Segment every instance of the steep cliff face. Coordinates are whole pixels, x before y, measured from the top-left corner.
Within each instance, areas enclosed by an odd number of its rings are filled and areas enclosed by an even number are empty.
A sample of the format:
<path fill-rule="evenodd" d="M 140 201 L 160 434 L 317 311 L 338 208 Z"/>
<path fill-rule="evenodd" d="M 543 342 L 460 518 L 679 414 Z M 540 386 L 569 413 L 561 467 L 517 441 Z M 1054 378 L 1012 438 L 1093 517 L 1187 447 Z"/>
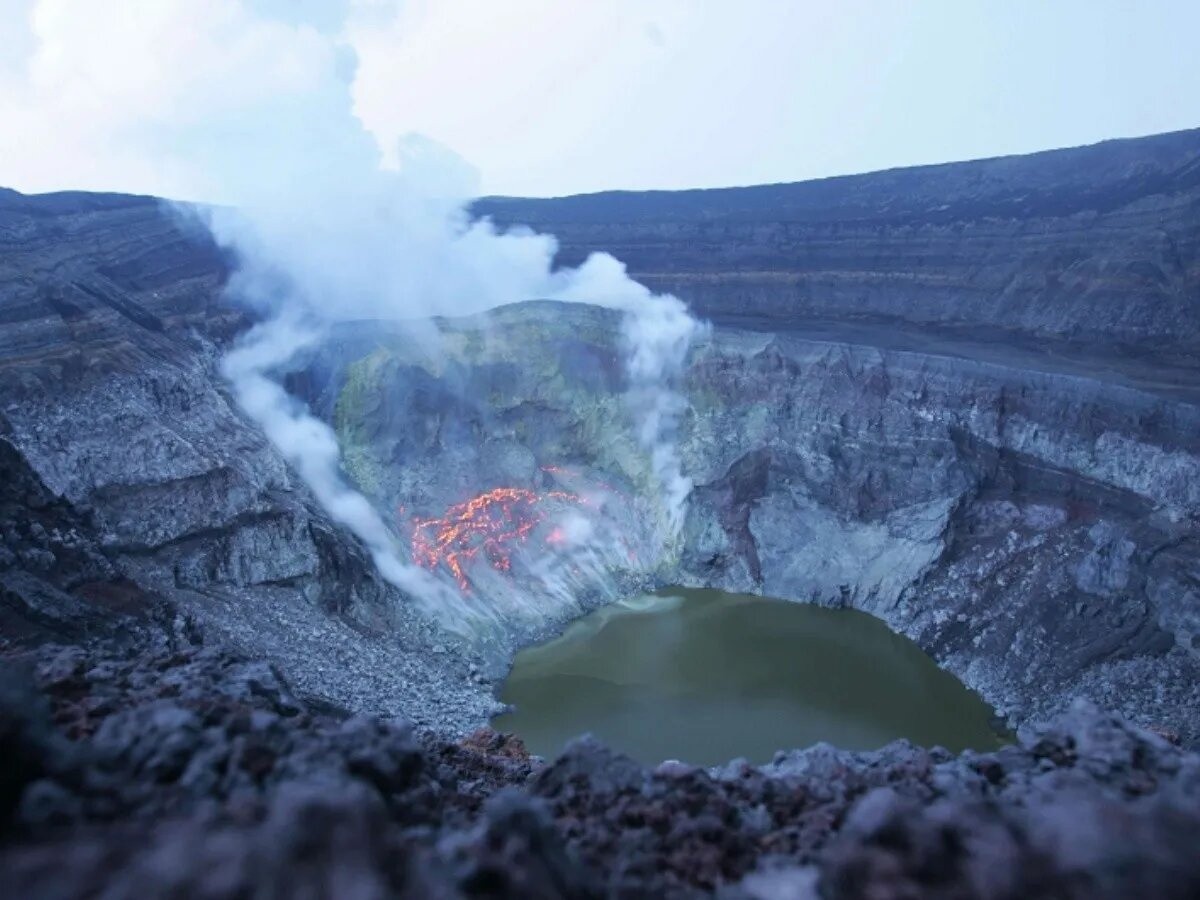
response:
<path fill-rule="evenodd" d="M 1200 703 L 1196 647 L 1198 514 L 1200 510 L 1200 410 L 1196 405 L 1073 375 L 787 337 L 718 332 L 712 346 L 698 353 L 688 377 L 692 410 L 681 435 L 688 470 L 699 483 L 688 521 L 682 572 L 702 582 L 868 610 L 914 638 L 1002 710 L 1020 719 L 1055 707 L 1078 693 L 1126 709 L 1148 723 L 1163 716 L 1194 738 Z"/>
<path fill-rule="evenodd" d="M 1130 345 L 1185 362 L 1200 346 L 1200 130 L 1023 156 L 897 170 L 793 184 L 675 192 L 618 192 L 542 200 L 489 198 L 476 202 L 475 211 L 505 224 L 526 224 L 559 236 L 563 261 L 577 261 L 591 251 L 607 250 L 625 262 L 635 278 L 656 289 L 673 291 L 713 320 L 783 331 L 806 319 L 858 319 L 986 333 L 1004 341 L 1075 340 L 1108 346 Z"/>

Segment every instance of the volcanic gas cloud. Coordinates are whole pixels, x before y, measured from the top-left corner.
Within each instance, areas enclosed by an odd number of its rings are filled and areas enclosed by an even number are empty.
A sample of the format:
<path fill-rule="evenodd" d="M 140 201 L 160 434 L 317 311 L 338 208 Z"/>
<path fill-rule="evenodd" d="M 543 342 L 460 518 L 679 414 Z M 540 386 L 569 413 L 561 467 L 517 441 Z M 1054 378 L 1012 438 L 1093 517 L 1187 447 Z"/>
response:
<path fill-rule="evenodd" d="M 411 542 L 413 561 L 432 571 L 442 567 L 450 571 L 462 591 L 470 590 L 465 566 L 481 555 L 497 572 L 511 571 L 513 551 L 527 540 L 537 527 L 563 506 L 585 504 L 585 498 L 563 490 L 536 491 L 515 487 L 497 487 L 447 509 L 442 516 L 434 518 L 413 518 Z M 552 545 L 562 539 L 558 529 L 550 529 L 543 540 Z"/>

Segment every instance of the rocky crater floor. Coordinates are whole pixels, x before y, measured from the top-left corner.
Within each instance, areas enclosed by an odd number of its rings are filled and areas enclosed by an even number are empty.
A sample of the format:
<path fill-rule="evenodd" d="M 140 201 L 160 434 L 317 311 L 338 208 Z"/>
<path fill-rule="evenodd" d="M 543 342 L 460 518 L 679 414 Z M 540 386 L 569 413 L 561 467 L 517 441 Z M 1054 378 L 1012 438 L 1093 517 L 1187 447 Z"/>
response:
<path fill-rule="evenodd" d="M 216 247 L 192 210 L 143 196 L 0 193 L 0 740 L 6 767 L 0 778 L 0 877 L 11 896 L 283 896 L 307 890 L 342 896 L 1187 896 L 1195 895 L 1200 713 L 1200 131 L 1031 156 L 735 191 L 480 201 L 475 212 L 560 232 L 562 260 L 613 248 L 648 285 L 675 291 L 714 322 L 687 359 L 675 445 L 693 485 L 678 535 L 666 542 L 649 461 L 635 438 L 624 394 L 617 315 L 592 307 L 531 302 L 436 325 L 442 337 L 433 356 L 398 323 L 342 323 L 279 377 L 338 434 L 345 472 L 419 558 L 422 536 L 464 502 L 496 488 L 527 493 L 522 513 L 552 502 L 601 522 L 591 568 L 545 570 L 534 545 L 464 564 L 460 608 L 432 609 L 380 578 L 365 548 L 326 513 L 299 476 L 234 401 L 219 362 L 254 317 L 231 304 L 224 287 L 236 262 Z M 497 710 L 492 688 L 515 652 L 599 604 L 665 583 L 712 587 L 866 611 L 912 639 L 1021 731 L 1018 745 L 980 756 L 896 744 L 873 753 L 787 748 L 768 766 L 643 768 L 585 740 L 557 760 L 532 760 L 513 739 L 476 730 Z M 460 574 L 441 556 L 429 562 L 452 585 Z M 553 544 L 548 518 L 529 533 Z"/>

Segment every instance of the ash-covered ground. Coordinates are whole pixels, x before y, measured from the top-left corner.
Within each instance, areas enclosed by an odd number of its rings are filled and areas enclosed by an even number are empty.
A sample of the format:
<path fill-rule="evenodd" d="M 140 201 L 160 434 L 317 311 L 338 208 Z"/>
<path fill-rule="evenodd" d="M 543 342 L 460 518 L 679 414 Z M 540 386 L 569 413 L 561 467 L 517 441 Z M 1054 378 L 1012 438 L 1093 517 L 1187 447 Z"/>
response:
<path fill-rule="evenodd" d="M 1086 705 L 1022 734 L 1019 744 L 993 753 L 957 755 L 898 742 L 872 753 L 848 753 L 825 745 L 784 753 L 758 769 L 737 761 L 710 771 L 667 761 L 651 771 L 585 737 L 552 762 L 530 758 L 518 740 L 485 730 L 454 744 L 428 736 L 403 720 L 365 717 L 304 705 L 272 667 L 199 642 L 184 618 L 95 643 L 4 649 L 0 687 L 0 825 L 0 870 L 5 896 L 26 898 L 461 897 L 559 898 L 572 897 L 880 898 L 885 897 L 1192 897 L 1200 893 L 1200 860 L 1193 841 L 1200 828 L 1200 756 Z"/>

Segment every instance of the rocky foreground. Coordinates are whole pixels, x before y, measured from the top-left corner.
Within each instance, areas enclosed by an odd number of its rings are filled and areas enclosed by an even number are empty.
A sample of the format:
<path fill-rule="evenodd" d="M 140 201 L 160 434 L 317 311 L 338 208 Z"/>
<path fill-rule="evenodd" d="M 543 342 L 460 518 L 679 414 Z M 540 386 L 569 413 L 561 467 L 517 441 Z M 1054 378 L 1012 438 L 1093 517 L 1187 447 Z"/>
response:
<path fill-rule="evenodd" d="M 180 618 L 118 641 L 5 649 L 0 687 L 0 874 L 9 897 L 555 897 L 720 896 L 730 898 L 821 897 L 1192 897 L 1200 893 L 1200 860 L 1193 843 L 1200 827 L 1200 756 L 1086 706 L 1022 735 L 1018 747 L 958 757 L 897 742 L 875 753 L 849 753 L 825 746 L 783 753 L 759 769 L 738 761 L 711 771 L 668 762 L 651 771 L 585 737 L 551 763 L 531 758 L 516 739 L 484 731 L 456 744 L 428 737 L 404 721 L 350 716 L 303 705 L 272 667 L 199 642 Z"/>

